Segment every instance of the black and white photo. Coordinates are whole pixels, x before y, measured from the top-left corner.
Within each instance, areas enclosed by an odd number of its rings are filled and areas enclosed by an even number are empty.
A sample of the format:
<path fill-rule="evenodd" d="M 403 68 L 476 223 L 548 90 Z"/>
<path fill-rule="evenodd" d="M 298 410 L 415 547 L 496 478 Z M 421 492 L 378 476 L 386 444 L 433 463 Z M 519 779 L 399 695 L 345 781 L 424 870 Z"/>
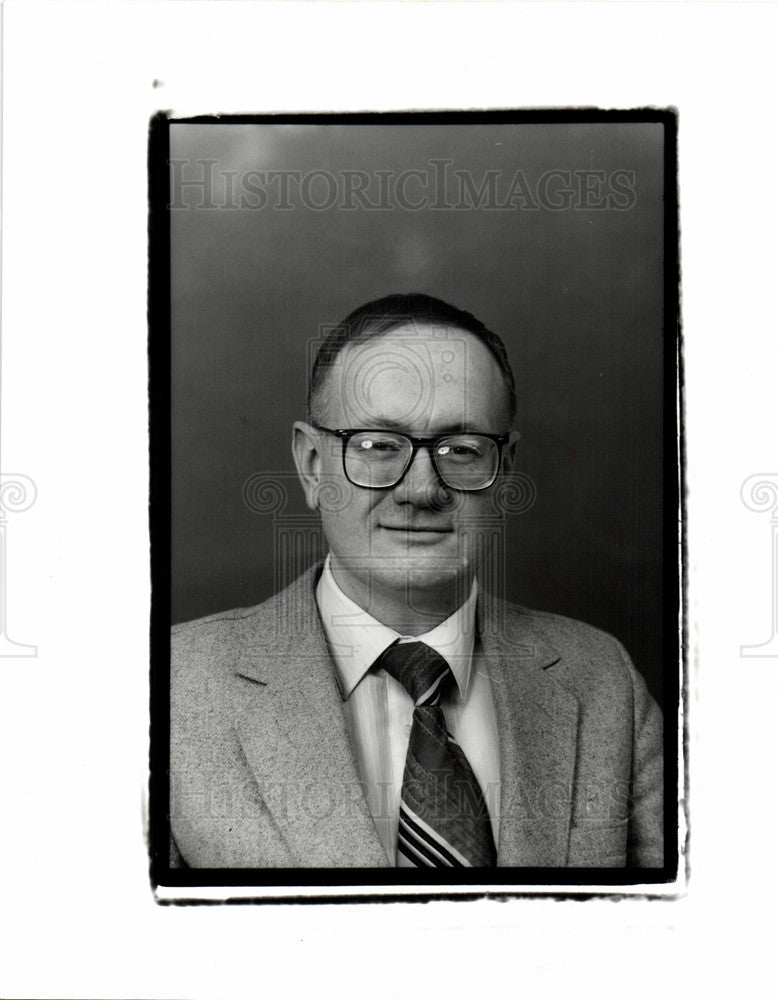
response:
<path fill-rule="evenodd" d="M 662 111 L 624 115 L 385 116 L 159 121 L 150 166 L 160 186 L 151 210 L 160 252 L 151 256 L 159 309 L 152 311 L 152 389 L 160 388 L 151 428 L 157 494 L 156 688 L 155 871 L 161 883 L 279 885 L 321 880 L 372 885 L 662 883 L 677 873 L 675 798 L 679 674 L 678 454 L 676 429 L 676 298 L 673 115 Z M 164 614 L 173 626 L 172 647 L 162 638 Z"/>

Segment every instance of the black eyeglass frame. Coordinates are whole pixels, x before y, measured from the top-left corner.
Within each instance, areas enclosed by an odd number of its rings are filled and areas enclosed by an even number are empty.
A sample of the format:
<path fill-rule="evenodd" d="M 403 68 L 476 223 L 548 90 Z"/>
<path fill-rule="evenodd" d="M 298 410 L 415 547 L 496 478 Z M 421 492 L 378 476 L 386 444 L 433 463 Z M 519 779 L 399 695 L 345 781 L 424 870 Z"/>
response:
<path fill-rule="evenodd" d="M 417 451 L 422 447 L 428 447 L 433 467 L 438 478 L 445 487 L 456 492 L 481 492 L 493 486 L 499 474 L 502 460 L 502 449 L 510 439 L 510 433 L 502 434 L 495 434 L 476 431 L 454 431 L 430 437 L 416 437 L 400 431 L 372 428 L 334 429 L 312 424 L 316 430 L 334 435 L 342 440 L 342 464 L 345 477 L 351 484 L 363 489 L 393 489 L 401 483 L 414 461 Z M 399 478 L 393 483 L 387 486 L 368 486 L 353 482 L 348 473 L 346 466 L 346 455 L 348 443 L 351 437 L 361 433 L 382 433 L 395 434 L 408 440 L 412 447 L 411 454 Z M 438 468 L 434 452 L 434 445 L 448 438 L 466 434 L 476 435 L 493 441 L 498 446 L 498 460 L 494 474 L 489 483 L 472 489 L 450 486 Z"/>

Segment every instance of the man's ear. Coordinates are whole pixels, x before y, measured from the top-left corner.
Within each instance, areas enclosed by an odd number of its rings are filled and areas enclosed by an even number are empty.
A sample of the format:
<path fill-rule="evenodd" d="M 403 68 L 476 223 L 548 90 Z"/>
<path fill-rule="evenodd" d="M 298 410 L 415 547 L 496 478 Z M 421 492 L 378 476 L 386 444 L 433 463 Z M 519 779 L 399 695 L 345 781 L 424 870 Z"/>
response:
<path fill-rule="evenodd" d="M 317 510 L 319 506 L 319 486 L 321 474 L 321 462 L 320 439 L 319 433 L 309 424 L 303 421 L 296 421 L 293 426 L 292 450 L 296 468 L 305 494 L 307 506 L 312 510 Z"/>
<path fill-rule="evenodd" d="M 503 448 L 503 471 L 508 472 L 516 471 L 517 466 L 517 460 L 518 446 L 520 438 L 520 433 L 515 430 L 510 432 L 509 440 Z"/>

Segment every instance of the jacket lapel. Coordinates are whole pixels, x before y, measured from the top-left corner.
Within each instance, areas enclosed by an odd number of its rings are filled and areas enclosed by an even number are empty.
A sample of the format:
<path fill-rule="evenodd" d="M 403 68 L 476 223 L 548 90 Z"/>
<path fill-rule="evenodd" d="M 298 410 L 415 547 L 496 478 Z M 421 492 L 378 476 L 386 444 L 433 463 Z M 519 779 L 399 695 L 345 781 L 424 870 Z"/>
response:
<path fill-rule="evenodd" d="M 479 626 L 484 654 L 490 673 L 500 736 L 501 786 L 500 830 L 497 862 L 499 866 L 555 867 L 566 865 L 571 814 L 579 709 L 577 699 L 554 679 L 554 667 L 560 656 L 531 623 L 528 615 L 484 595 L 479 605 Z"/>
<path fill-rule="evenodd" d="M 319 567 L 315 567 L 265 607 L 266 614 L 248 619 L 233 677 L 235 725 L 244 755 L 279 834 L 302 867 L 385 867 L 389 865 L 367 805 L 350 742 L 345 715 L 314 596 Z M 554 668 L 560 657 L 527 615 L 484 594 L 478 599 L 479 633 L 492 684 L 500 741 L 501 787 L 500 829 L 497 862 L 502 867 L 557 867 L 566 864 L 571 813 L 579 708 L 576 697 L 554 679 Z"/>
<path fill-rule="evenodd" d="M 345 716 L 314 597 L 316 567 L 283 593 L 269 610 L 276 624 L 269 636 L 256 627 L 235 667 L 236 704 L 236 727 L 245 757 L 279 833 L 302 867 L 383 867 L 389 865 L 364 796 L 348 733 Z"/>

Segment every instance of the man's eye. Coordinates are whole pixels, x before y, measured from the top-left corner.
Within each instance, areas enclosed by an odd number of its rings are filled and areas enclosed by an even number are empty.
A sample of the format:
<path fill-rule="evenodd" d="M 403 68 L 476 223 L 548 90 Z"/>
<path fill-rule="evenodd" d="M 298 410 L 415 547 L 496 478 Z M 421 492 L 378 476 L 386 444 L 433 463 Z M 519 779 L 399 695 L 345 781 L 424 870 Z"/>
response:
<path fill-rule="evenodd" d="M 363 439 L 360 443 L 361 450 L 369 450 L 382 453 L 397 451 L 399 446 L 396 441 L 376 439 Z"/>
<path fill-rule="evenodd" d="M 477 447 L 464 444 L 450 445 L 452 444 L 441 445 L 437 450 L 437 455 L 442 456 L 461 457 L 465 458 L 470 457 L 477 457 L 480 453 Z"/>

